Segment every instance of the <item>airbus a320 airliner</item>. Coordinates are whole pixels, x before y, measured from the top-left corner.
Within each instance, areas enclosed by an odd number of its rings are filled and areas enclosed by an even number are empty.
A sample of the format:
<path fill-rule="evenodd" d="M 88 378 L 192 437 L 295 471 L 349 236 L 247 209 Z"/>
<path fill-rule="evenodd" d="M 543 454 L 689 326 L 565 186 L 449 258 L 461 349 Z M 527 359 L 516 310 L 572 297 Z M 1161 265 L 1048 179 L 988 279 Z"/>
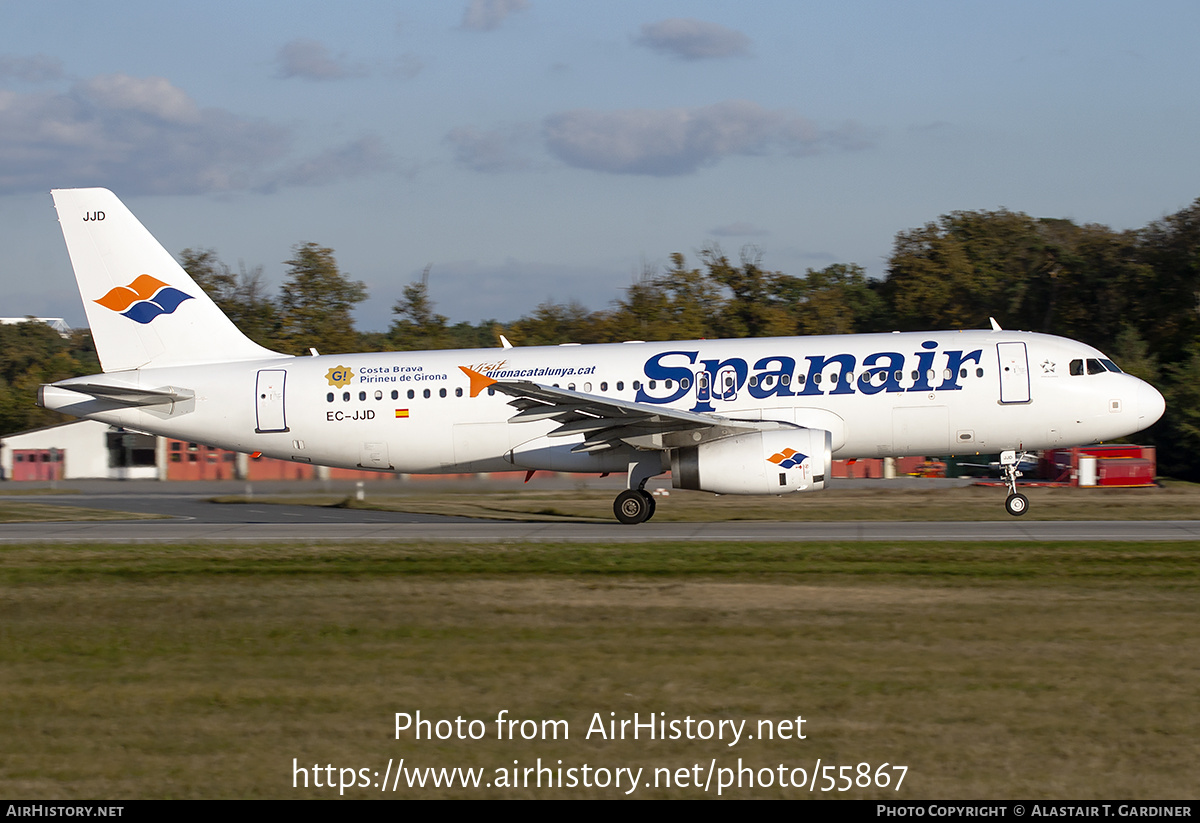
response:
<path fill-rule="evenodd" d="M 66 189 L 52 193 L 104 374 L 42 385 L 38 402 L 46 408 L 153 434 L 304 463 L 399 473 L 448 473 L 535 470 L 626 474 L 628 487 L 615 499 L 614 512 L 622 523 L 641 523 L 654 515 L 655 501 L 644 489 L 647 479 L 670 471 L 673 487 L 724 494 L 773 495 L 822 489 L 830 476 L 832 458 L 1001 452 L 1009 514 L 1024 514 L 1029 501 L 1015 489 L 1019 452 L 1087 444 L 1132 434 L 1154 423 L 1165 411 L 1162 394 L 1088 345 L 1056 336 L 999 329 L 906 333 L 381 353 L 294 357 L 265 349 L 244 336 L 112 192 L 104 189 Z"/>

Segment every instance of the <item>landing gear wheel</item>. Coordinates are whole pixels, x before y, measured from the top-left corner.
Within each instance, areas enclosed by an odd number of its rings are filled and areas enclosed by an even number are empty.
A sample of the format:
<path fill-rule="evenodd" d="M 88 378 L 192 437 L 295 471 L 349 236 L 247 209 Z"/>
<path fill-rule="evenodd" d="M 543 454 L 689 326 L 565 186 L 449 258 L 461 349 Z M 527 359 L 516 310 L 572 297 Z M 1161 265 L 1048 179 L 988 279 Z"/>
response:
<path fill-rule="evenodd" d="M 654 502 L 648 493 L 638 490 L 625 490 L 616 497 L 614 504 L 614 513 L 619 522 L 629 525 L 644 522 L 653 514 Z"/>
<path fill-rule="evenodd" d="M 648 521 L 654 517 L 656 510 L 656 500 L 652 494 L 643 490 L 639 490 L 640 494 L 642 494 L 648 503 L 649 509 L 648 513 L 644 519 L 644 522 Z"/>
<path fill-rule="evenodd" d="M 1018 493 L 1012 493 L 1007 498 L 1005 502 L 1005 507 L 1008 513 L 1013 516 L 1020 516 L 1024 514 L 1028 511 L 1029 505 L 1028 499 L 1025 495 Z"/>

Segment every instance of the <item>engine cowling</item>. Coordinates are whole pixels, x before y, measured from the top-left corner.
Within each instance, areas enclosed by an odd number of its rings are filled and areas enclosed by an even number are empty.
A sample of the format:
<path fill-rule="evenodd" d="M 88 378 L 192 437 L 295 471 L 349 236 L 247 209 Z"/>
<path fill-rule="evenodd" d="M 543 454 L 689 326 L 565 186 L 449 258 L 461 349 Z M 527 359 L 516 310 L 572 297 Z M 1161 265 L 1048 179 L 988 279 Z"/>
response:
<path fill-rule="evenodd" d="M 819 429 L 796 428 L 753 432 L 673 450 L 671 456 L 672 484 L 674 488 L 706 491 L 720 494 L 775 495 L 800 491 L 821 490 L 832 471 L 832 440 L 830 432 Z"/>

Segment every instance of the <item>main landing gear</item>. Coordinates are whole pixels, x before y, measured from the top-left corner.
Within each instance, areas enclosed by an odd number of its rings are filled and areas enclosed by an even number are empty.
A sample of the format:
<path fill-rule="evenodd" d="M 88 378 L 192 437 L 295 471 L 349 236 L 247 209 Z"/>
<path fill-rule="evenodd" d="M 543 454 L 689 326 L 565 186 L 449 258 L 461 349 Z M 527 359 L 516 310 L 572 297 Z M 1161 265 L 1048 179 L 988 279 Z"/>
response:
<path fill-rule="evenodd" d="M 620 523 L 631 525 L 647 521 L 654 516 L 656 508 L 654 497 L 643 489 L 630 489 L 622 492 L 618 495 L 614 503 L 614 513 Z"/>
<path fill-rule="evenodd" d="M 649 454 L 629 463 L 627 489 L 616 497 L 613 508 L 615 516 L 620 523 L 630 525 L 646 522 L 654 516 L 656 505 L 654 497 L 644 489 L 646 482 L 652 477 L 664 472 L 659 452 Z"/>
<path fill-rule="evenodd" d="M 1013 516 L 1020 516 L 1026 513 L 1029 507 L 1029 502 L 1026 496 L 1016 491 L 1016 480 L 1022 473 L 1017 470 L 1017 465 L 1029 455 L 1023 452 L 1018 456 L 1016 452 L 1009 450 L 1001 453 L 1000 460 L 1002 478 L 1006 484 L 1009 492 L 1005 502 L 1006 511 Z"/>

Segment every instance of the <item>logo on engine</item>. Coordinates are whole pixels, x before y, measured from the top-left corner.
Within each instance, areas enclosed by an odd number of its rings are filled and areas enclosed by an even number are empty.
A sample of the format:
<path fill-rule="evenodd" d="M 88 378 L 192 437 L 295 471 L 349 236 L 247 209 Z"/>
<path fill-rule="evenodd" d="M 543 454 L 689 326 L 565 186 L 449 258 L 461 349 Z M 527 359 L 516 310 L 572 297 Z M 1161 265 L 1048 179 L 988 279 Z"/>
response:
<path fill-rule="evenodd" d="M 780 466 L 781 468 L 788 469 L 801 465 L 808 456 L 790 448 L 785 448 L 784 450 L 773 455 L 767 459 L 771 462 Z"/>
<path fill-rule="evenodd" d="M 160 315 L 173 313 L 183 302 L 193 297 L 147 274 L 142 274 L 127 286 L 115 287 L 95 302 L 141 324 L 148 324 Z"/>

